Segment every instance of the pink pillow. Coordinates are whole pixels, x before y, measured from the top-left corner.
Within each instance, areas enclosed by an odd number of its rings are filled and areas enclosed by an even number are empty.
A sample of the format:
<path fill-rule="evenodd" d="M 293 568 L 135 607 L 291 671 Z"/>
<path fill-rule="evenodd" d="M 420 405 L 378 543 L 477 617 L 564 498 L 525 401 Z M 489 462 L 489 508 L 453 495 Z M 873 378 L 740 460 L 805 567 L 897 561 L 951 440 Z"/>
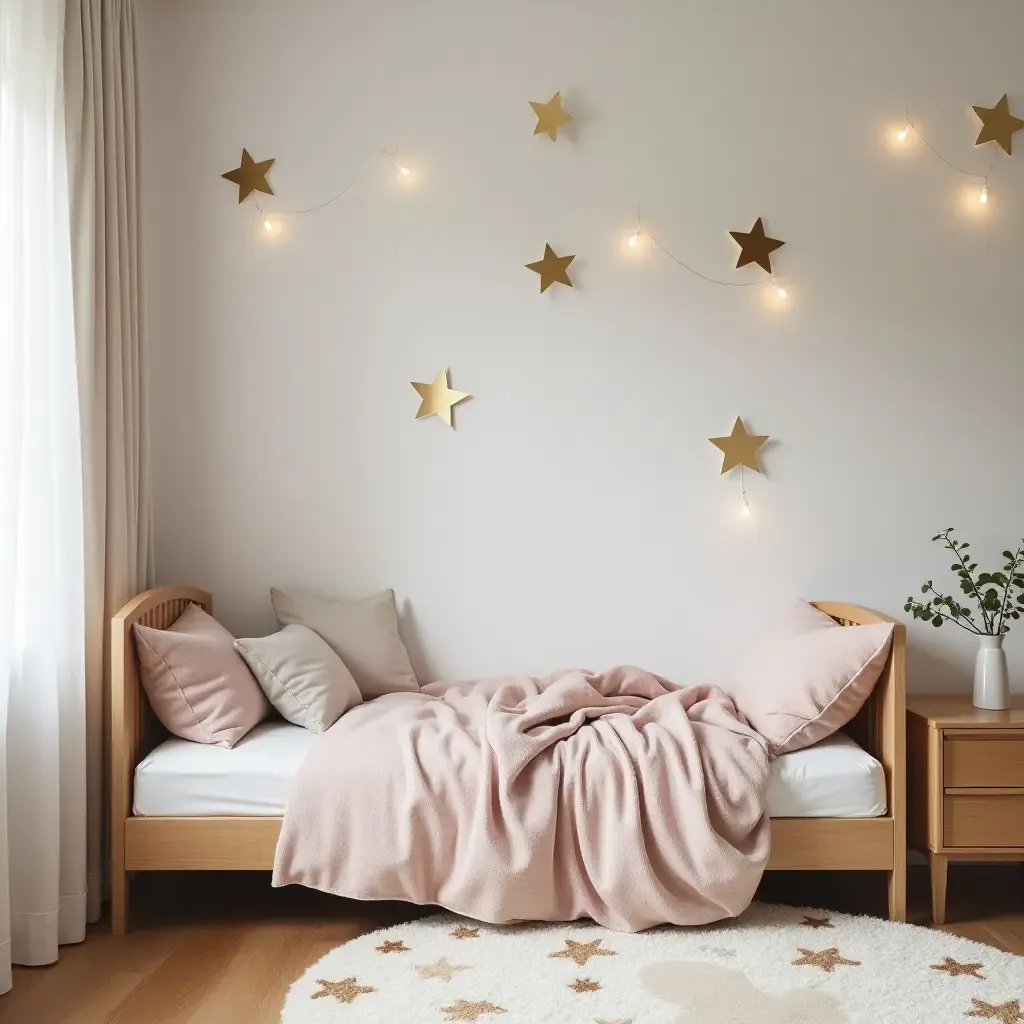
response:
<path fill-rule="evenodd" d="M 753 728 L 767 740 L 773 756 L 805 748 L 836 732 L 856 715 L 871 693 L 886 662 L 893 630 L 892 623 L 840 627 L 831 617 L 801 600 L 784 619 L 741 664 L 731 683 L 724 687 Z"/>
<path fill-rule="evenodd" d="M 167 631 L 136 624 L 134 634 L 142 683 L 155 714 L 172 735 L 196 742 L 231 747 L 270 713 L 270 705 L 247 665 L 235 649 L 233 635 L 197 605 L 191 604 Z"/>

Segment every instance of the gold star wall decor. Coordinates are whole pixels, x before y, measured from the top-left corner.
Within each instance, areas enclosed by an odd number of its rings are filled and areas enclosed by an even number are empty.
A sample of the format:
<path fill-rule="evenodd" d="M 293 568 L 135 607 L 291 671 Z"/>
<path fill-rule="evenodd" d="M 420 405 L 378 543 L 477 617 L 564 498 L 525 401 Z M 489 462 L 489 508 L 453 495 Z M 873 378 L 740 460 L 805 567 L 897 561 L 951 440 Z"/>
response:
<path fill-rule="evenodd" d="M 1008 154 L 1012 154 L 1012 134 L 1024 127 L 1024 121 L 1009 112 L 1008 97 L 1005 93 L 994 107 L 988 108 L 975 105 L 973 109 L 983 125 L 974 145 L 979 146 L 994 140 Z"/>
<path fill-rule="evenodd" d="M 556 92 L 547 103 L 530 101 L 530 105 L 538 119 L 537 124 L 534 130 L 534 135 L 546 133 L 552 141 L 557 140 L 557 133 L 559 127 L 572 121 L 573 117 L 563 109 L 561 99 L 560 92 Z"/>
<path fill-rule="evenodd" d="M 227 180 L 238 185 L 238 203 L 240 204 L 254 192 L 260 192 L 270 195 L 275 194 L 267 181 L 267 175 L 274 163 L 274 159 L 259 161 L 254 161 L 247 150 L 243 148 L 240 166 L 220 176 Z"/>
<path fill-rule="evenodd" d="M 525 266 L 540 276 L 540 292 L 542 293 L 553 284 L 557 283 L 573 287 L 567 271 L 575 256 L 571 255 L 561 257 L 557 255 L 550 245 L 546 243 L 543 258 Z"/>
<path fill-rule="evenodd" d="M 730 436 L 708 438 L 710 442 L 720 449 L 724 454 L 721 471 L 722 475 L 736 466 L 744 466 L 757 472 L 761 472 L 757 454 L 758 449 L 770 438 L 766 435 L 752 435 L 748 434 L 741 418 L 737 416 Z"/>
<path fill-rule="evenodd" d="M 736 267 L 737 269 L 754 262 L 768 273 L 772 273 L 770 254 L 785 244 L 783 241 L 772 238 L 766 236 L 761 217 L 759 217 L 750 232 L 729 231 L 731 236 L 741 248 Z"/>
<path fill-rule="evenodd" d="M 860 962 L 845 959 L 841 956 L 838 947 L 833 947 L 820 951 L 816 951 L 799 948 L 798 952 L 802 953 L 802 957 L 792 962 L 794 966 L 813 966 L 818 967 L 827 973 L 833 973 L 836 966 L 842 965 L 847 966 L 861 966 Z"/>
<path fill-rule="evenodd" d="M 448 387 L 448 371 L 444 368 L 431 383 L 410 382 L 422 399 L 416 415 L 417 420 L 434 414 L 452 428 L 452 406 L 472 396 Z"/>

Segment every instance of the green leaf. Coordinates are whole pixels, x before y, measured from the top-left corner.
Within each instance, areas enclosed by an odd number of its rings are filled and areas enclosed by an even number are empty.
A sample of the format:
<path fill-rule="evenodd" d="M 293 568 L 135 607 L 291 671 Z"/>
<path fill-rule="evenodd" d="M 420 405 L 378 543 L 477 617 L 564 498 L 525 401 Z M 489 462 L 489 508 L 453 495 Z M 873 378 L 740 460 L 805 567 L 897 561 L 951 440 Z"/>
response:
<path fill-rule="evenodd" d="M 941 626 L 943 622 L 942 616 L 936 616 L 932 622 L 932 625 L 937 628 Z"/>
<path fill-rule="evenodd" d="M 963 550 L 969 547 L 970 547 L 970 543 L 964 542 L 963 543 L 959 545 L 960 549 Z"/>
<path fill-rule="evenodd" d="M 1011 560 L 1015 557 L 1012 552 L 1008 550 L 1004 550 L 1002 553 L 1003 557 L 1007 558 L 1007 559 Z"/>

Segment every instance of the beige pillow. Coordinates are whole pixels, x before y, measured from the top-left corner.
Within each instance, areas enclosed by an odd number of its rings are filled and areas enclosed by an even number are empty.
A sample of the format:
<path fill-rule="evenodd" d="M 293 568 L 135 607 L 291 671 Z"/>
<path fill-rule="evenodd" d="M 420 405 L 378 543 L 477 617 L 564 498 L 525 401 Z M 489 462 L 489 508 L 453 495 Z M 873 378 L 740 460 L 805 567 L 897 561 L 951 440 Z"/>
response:
<path fill-rule="evenodd" d="M 272 588 L 271 598 L 278 621 L 282 626 L 300 624 L 313 630 L 328 643 L 352 674 L 364 699 L 370 699 L 387 693 L 418 690 L 419 686 L 405 647 L 400 637 L 393 590 L 387 590 L 360 600 L 328 600 Z"/>
<path fill-rule="evenodd" d="M 363 701 L 359 689 L 351 673 L 329 645 L 314 631 L 302 625 L 288 625 L 277 633 L 261 638 L 240 639 L 235 641 L 235 647 L 249 666 L 267 697 L 285 719 L 314 733 L 322 733 L 348 710 Z"/>
<path fill-rule="evenodd" d="M 271 707 L 246 664 L 236 651 L 232 634 L 196 604 L 191 604 L 167 631 L 136 624 L 134 634 L 142 684 L 155 714 L 172 735 L 196 742 L 231 747 L 272 711 Z"/>
<path fill-rule="evenodd" d="M 892 623 L 843 627 L 813 605 L 800 601 L 743 662 L 729 685 L 724 687 L 753 728 L 767 740 L 773 756 L 808 747 L 836 731 L 852 719 L 870 695 L 887 660 L 893 629 Z"/>

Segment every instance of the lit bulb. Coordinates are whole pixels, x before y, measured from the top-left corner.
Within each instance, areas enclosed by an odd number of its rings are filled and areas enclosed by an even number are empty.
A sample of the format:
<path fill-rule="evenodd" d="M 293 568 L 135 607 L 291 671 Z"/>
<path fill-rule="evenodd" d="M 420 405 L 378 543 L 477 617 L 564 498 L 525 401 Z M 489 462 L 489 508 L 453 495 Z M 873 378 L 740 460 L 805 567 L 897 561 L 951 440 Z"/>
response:
<path fill-rule="evenodd" d="M 399 173 L 403 176 L 409 176 L 411 172 L 410 169 L 404 166 L 398 167 Z"/>
<path fill-rule="evenodd" d="M 784 287 L 778 286 L 777 285 L 776 290 L 777 295 L 781 298 L 785 299 L 788 293 Z"/>
<path fill-rule="evenodd" d="M 744 502 L 742 510 L 742 516 L 749 518 L 751 515 L 751 509 L 749 503 L 744 498 Z"/>
<path fill-rule="evenodd" d="M 911 127 L 908 123 L 903 129 L 896 133 L 897 140 L 901 142 L 905 141 L 911 131 Z"/>
<path fill-rule="evenodd" d="M 639 239 L 639 232 L 635 232 L 628 238 L 628 245 L 631 247 L 636 247 L 638 243 Z"/>
<path fill-rule="evenodd" d="M 988 200 L 988 185 L 986 181 L 982 186 L 979 197 L 979 202 L 982 204 L 987 204 Z"/>
<path fill-rule="evenodd" d="M 272 230 L 273 224 L 269 218 L 265 218 L 263 221 L 263 225 L 264 229 L 268 232 Z"/>

